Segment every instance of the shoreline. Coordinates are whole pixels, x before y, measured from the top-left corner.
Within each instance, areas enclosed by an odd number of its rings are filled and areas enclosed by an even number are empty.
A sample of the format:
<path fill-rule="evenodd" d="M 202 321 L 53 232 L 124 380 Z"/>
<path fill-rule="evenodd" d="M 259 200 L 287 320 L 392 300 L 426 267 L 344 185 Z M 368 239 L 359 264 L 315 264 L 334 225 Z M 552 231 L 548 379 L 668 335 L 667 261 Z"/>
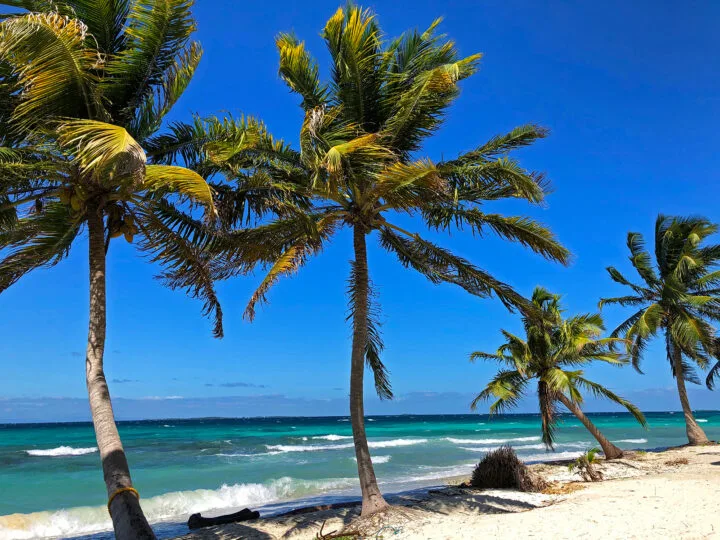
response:
<path fill-rule="evenodd" d="M 455 538 L 494 535 L 527 537 L 527 530 L 539 537 L 570 538 L 639 538 L 648 537 L 707 538 L 720 532 L 720 517 L 714 502 L 720 494 L 720 444 L 699 447 L 677 447 L 654 451 L 627 451 L 627 457 L 609 462 L 601 461 L 598 467 L 606 477 L 602 482 L 584 482 L 567 468 L 568 460 L 532 464 L 530 468 L 551 482 L 551 488 L 542 493 L 526 493 L 509 490 L 477 490 L 457 487 L 467 476 L 445 478 L 442 486 L 433 486 L 388 496 L 397 511 L 382 523 L 395 531 L 393 538 Z M 359 515 L 359 507 L 313 510 L 313 509 L 233 524 L 199 529 L 175 538 L 179 540 L 227 540 L 240 537 L 250 539 L 292 538 L 299 540 L 316 538 L 322 527 L 324 534 L 340 531 Z M 692 507 L 692 514 L 673 511 L 678 505 L 683 508 Z"/>

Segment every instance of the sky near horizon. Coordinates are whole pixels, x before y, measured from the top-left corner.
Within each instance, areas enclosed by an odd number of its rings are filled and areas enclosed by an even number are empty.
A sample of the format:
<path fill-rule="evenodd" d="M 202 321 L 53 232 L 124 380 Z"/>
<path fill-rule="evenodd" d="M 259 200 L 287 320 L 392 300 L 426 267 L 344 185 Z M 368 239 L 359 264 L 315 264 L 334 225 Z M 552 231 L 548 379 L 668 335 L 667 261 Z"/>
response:
<path fill-rule="evenodd" d="M 537 284 L 563 295 L 568 313 L 595 311 L 599 297 L 625 293 L 609 279 L 604 268 L 611 264 L 631 275 L 624 238 L 630 229 L 650 237 L 657 214 L 702 215 L 719 222 L 720 158 L 717 121 L 720 116 L 720 72 L 718 65 L 720 3 L 667 1 L 556 2 L 520 0 L 452 1 L 406 0 L 371 3 L 386 34 L 392 37 L 411 27 L 425 28 L 438 16 L 445 17 L 441 29 L 457 42 L 461 54 L 484 53 L 479 73 L 462 83 L 462 92 L 439 133 L 427 142 L 422 154 L 436 160 L 454 156 L 516 126 L 533 121 L 551 129 L 551 136 L 517 155 L 526 167 L 546 171 L 554 190 L 543 209 L 512 202 L 487 206 L 491 210 L 530 215 L 548 224 L 574 255 L 567 269 L 493 237 L 474 238 L 469 234 L 432 237 L 528 295 Z M 278 284 L 252 324 L 242 321 L 243 307 L 261 276 L 233 280 L 218 287 L 225 314 L 225 339 L 212 339 L 210 322 L 200 316 L 200 303 L 163 288 L 153 277 L 156 270 L 125 242 L 114 242 L 108 257 L 108 336 L 105 368 L 120 417 L 195 416 L 248 416 L 282 414 L 345 414 L 349 379 L 350 334 L 345 294 L 352 240 L 345 230 L 297 275 Z M 370 399 L 369 412 L 466 412 L 469 401 L 494 372 L 494 366 L 467 362 L 472 350 L 494 350 L 500 343 L 500 329 L 519 330 L 519 320 L 494 299 L 478 299 L 448 285 L 436 286 L 402 266 L 370 238 L 370 269 L 382 309 L 385 356 L 399 402 L 388 405 Z M 190 120 L 191 114 L 247 113 L 262 118 L 275 136 L 296 143 L 302 116 L 297 100 L 278 77 L 274 35 L 292 29 L 320 61 L 322 74 L 328 76 L 328 56 L 319 33 L 338 1 L 271 2 L 199 1 L 194 10 L 205 55 L 195 78 L 170 118 Z M 0 355 L 4 370 L 0 385 L 0 421 L 84 419 L 84 351 L 87 327 L 87 242 L 79 241 L 68 259 L 53 268 L 36 271 L 1 295 Z M 669 368 L 659 341 L 647 351 L 644 375 L 608 367 L 589 369 L 591 376 L 650 410 L 679 409 Z M 691 397 L 696 408 L 718 408 L 720 394 L 694 387 Z M 609 329 L 630 313 L 622 307 L 603 310 Z M 535 410 L 529 400 L 519 412 Z"/>

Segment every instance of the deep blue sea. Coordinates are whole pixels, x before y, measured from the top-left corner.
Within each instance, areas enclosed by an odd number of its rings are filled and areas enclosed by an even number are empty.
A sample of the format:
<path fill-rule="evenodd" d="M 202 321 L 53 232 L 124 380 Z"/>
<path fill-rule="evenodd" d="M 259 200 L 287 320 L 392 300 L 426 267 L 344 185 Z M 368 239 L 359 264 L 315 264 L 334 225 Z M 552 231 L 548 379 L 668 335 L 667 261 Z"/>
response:
<path fill-rule="evenodd" d="M 349 419 L 344 417 L 292 418 L 210 419 L 121 422 L 119 428 L 143 508 L 162 539 L 188 532 L 184 522 L 191 513 L 225 514 L 247 506 L 270 515 L 312 502 L 341 500 L 359 495 Z M 110 538 L 111 524 L 105 507 L 106 495 L 92 428 L 89 423 L 0 425 L 0 539 L 15 539 L 87 536 L 94 539 Z M 438 416 L 380 416 L 367 418 L 367 430 L 378 479 L 386 494 L 438 484 L 445 478 L 468 473 L 485 452 L 509 443 L 525 461 L 568 459 L 596 444 L 576 419 L 563 416 L 555 452 L 546 453 L 540 440 L 539 419 L 537 415 L 508 415 L 490 418 L 482 415 L 442 415 Z M 623 448 L 658 448 L 686 443 L 682 413 L 649 413 L 649 430 L 642 429 L 627 413 L 590 414 L 591 418 L 608 437 Z M 720 412 L 697 412 L 697 418 L 711 439 L 720 439 Z"/>

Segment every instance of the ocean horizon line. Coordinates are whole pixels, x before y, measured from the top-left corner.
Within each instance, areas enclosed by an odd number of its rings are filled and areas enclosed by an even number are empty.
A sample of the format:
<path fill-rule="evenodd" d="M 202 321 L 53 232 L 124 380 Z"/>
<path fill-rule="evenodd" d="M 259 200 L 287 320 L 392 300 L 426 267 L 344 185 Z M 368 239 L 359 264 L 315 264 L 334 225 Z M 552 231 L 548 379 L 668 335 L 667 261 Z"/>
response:
<path fill-rule="evenodd" d="M 340 419 L 349 418 L 349 415 L 258 415 L 254 416 L 209 416 L 187 417 L 139 418 L 117 420 L 116 424 L 140 423 L 145 422 L 150 423 L 176 421 L 215 421 L 226 420 L 293 419 L 297 418 L 320 419 Z M 367 414 L 364 418 L 401 418 L 424 417 L 432 418 L 443 417 L 481 417 L 487 419 L 494 419 L 539 416 L 539 412 L 526 412 L 522 413 L 491 414 L 469 413 L 437 413 L 433 414 L 415 413 L 391 414 Z M 30 425 L 34 426 L 53 425 L 92 425 L 92 420 L 72 420 L 68 421 L 36 422 L 32 421 L 0 421 L 0 428 L 7 426 Z M 616 410 L 614 411 L 587 411 L 585 415 L 592 416 L 613 415 L 632 416 L 626 411 Z M 683 410 L 645 410 L 643 414 L 681 414 Z M 720 409 L 693 409 L 694 413 L 713 413 L 720 412 Z M 575 418 L 572 413 L 562 412 L 557 415 L 561 417 Z"/>

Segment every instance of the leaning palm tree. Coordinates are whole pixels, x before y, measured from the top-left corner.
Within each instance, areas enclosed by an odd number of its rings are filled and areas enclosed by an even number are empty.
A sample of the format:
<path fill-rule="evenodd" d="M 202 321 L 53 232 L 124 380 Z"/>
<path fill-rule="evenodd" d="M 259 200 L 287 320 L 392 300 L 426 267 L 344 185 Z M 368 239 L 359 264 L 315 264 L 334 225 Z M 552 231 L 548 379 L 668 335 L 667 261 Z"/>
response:
<path fill-rule="evenodd" d="M 552 294 L 542 287 L 536 287 L 532 296 L 532 304 L 538 309 L 523 317 L 525 339 L 503 330 L 506 341 L 494 354 L 475 352 L 471 354 L 471 360 L 493 360 L 508 368 L 501 370 L 471 404 L 473 411 L 481 401 L 495 399 L 490 408 L 490 414 L 499 413 L 516 406 L 527 390 L 529 381 L 536 380 L 542 427 L 542 440 L 548 449 L 553 449 L 555 431 L 558 418 L 557 407 L 558 401 L 579 419 L 601 446 L 607 460 L 623 456 L 622 450 L 609 441 L 580 409 L 583 402 L 582 391 L 587 391 L 597 397 L 603 397 L 624 407 L 645 427 L 645 419 L 642 413 L 632 404 L 603 386 L 584 377 L 583 371 L 578 368 L 598 361 L 620 366 L 628 362 L 611 347 L 621 339 L 599 337 L 604 328 L 600 314 L 585 314 L 563 319 L 559 295 Z"/>
<path fill-rule="evenodd" d="M 434 283 L 452 283 L 479 297 L 497 296 L 507 307 L 527 305 L 513 289 L 463 258 L 419 236 L 409 217 L 436 231 L 467 229 L 479 236 L 491 233 L 521 244 L 551 260 L 566 263 L 569 254 L 546 228 L 529 218 L 484 212 L 483 204 L 500 199 L 521 199 L 539 205 L 547 194 L 543 175 L 524 170 L 508 153 L 544 137 L 546 130 L 529 124 L 496 137 L 451 160 L 439 161 L 416 157 L 424 140 L 437 131 L 459 91 L 459 82 L 477 72 L 480 55 L 460 58 L 453 42 L 436 33 L 439 19 L 424 32 L 410 31 L 393 40 L 384 42 L 375 15 L 352 4 L 331 16 L 322 33 L 332 57 L 330 82 L 320 82 L 318 65 L 295 36 L 283 33 L 277 37 L 281 77 L 300 98 L 304 116 L 298 151 L 271 137 L 257 120 L 201 122 L 174 126 L 178 151 L 192 162 L 192 146 L 184 143 L 206 132 L 208 142 L 196 156 L 199 166 L 225 173 L 227 182 L 217 206 L 227 229 L 212 246 L 220 252 L 213 262 L 216 277 L 225 278 L 246 272 L 260 262 L 270 268 L 249 302 L 244 315 L 250 320 L 277 279 L 297 270 L 345 226 L 351 230 L 354 253 L 348 285 L 352 339 L 350 387 L 350 413 L 365 516 L 388 507 L 378 487 L 366 438 L 364 419 L 363 377 L 366 363 L 374 372 L 376 390 L 383 399 L 392 397 L 388 374 L 380 358 L 382 346 L 369 274 L 367 239 L 372 236 L 404 266 L 418 271 Z M 273 211 L 253 227 L 243 228 L 252 208 Z M 227 126 L 227 137 L 221 136 L 223 125 Z"/>
<path fill-rule="evenodd" d="M 707 436 L 695 420 L 689 401 L 685 382 L 701 384 L 692 364 L 706 370 L 720 349 L 711 323 L 720 319 L 720 244 L 705 244 L 709 236 L 717 232 L 718 227 L 706 219 L 697 217 L 684 218 L 659 215 L 655 227 L 655 265 L 646 249 L 643 235 L 633 232 L 628 233 L 627 240 L 631 263 L 643 282 L 640 286 L 627 279 L 614 267 L 607 267 L 611 280 L 631 288 L 633 292 L 630 296 L 602 299 L 599 305 L 612 304 L 635 307 L 637 311 L 617 328 L 612 335 L 625 337 L 633 366 L 640 372 L 640 363 L 648 341 L 659 334 L 664 334 L 667 357 L 675 380 L 685 420 L 688 439 L 691 445 L 708 443 Z M 708 375 L 707 384 L 710 389 L 720 368 L 717 364 Z"/>
<path fill-rule="evenodd" d="M 199 204 L 214 214 L 212 191 L 200 174 L 178 166 L 149 164 L 143 145 L 158 146 L 153 135 L 190 81 L 202 54 L 198 44 L 188 40 L 194 29 L 190 0 L 55 0 L 4 0 L 4 4 L 29 10 L 3 16 L 0 31 L 0 200 L 0 293 L 35 268 L 52 266 L 65 258 L 84 229 L 88 231 L 90 300 L 86 371 L 89 400 L 116 537 L 122 539 L 155 538 L 140 507 L 115 421 L 103 365 L 106 324 L 106 254 L 113 239 L 122 236 L 131 243 L 137 236 L 139 247 L 167 269 L 162 276 L 171 287 L 189 288 L 189 294 L 204 298 L 206 311 L 216 313 L 216 334 L 221 334 L 220 313 L 208 271 L 197 247 L 183 234 L 183 218 L 198 226 L 194 209 Z"/>

